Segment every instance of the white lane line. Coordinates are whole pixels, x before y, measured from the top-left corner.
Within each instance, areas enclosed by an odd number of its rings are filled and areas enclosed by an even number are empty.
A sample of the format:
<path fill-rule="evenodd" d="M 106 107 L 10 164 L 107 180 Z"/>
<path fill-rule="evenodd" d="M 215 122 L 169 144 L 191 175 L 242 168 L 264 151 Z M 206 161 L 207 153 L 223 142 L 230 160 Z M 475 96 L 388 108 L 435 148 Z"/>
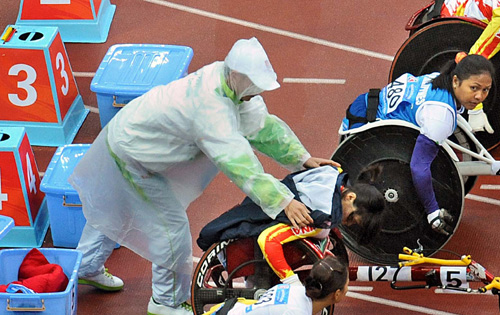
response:
<path fill-rule="evenodd" d="M 94 77 L 95 75 L 95 73 L 93 72 L 73 72 L 73 75 L 76 77 Z"/>
<path fill-rule="evenodd" d="M 292 83 L 313 84 L 341 84 L 339 85 L 345 84 L 346 80 L 344 79 L 327 79 L 307 78 L 284 78 L 282 83 Z"/>
<path fill-rule="evenodd" d="M 168 7 L 182 11 L 218 20 L 250 28 L 296 39 L 341 50 L 389 61 L 393 61 L 393 56 L 388 55 L 367 50 L 351 46 L 336 43 L 308 36 L 259 24 L 222 15 L 174 3 L 162 0 L 142 0 L 144 1 L 159 5 Z"/>
<path fill-rule="evenodd" d="M 98 107 L 94 107 L 86 105 L 83 106 L 87 109 L 89 109 L 90 112 L 99 114 L 99 110 Z"/>
<path fill-rule="evenodd" d="M 480 186 L 480 189 L 487 190 L 500 190 L 500 185 L 492 185 L 488 184 L 484 184 Z"/>
<path fill-rule="evenodd" d="M 419 306 L 404 303 L 381 298 L 362 294 L 348 291 L 346 296 L 353 298 L 375 303 L 389 306 L 426 314 L 439 315 L 457 315 L 457 314 L 441 311 Z"/>
<path fill-rule="evenodd" d="M 467 199 L 478 201 L 494 205 L 500 206 L 500 200 L 495 199 L 486 197 L 479 196 L 471 194 L 468 194 L 464 197 Z"/>
<path fill-rule="evenodd" d="M 474 292 L 466 292 L 454 290 L 439 289 L 435 289 L 434 292 L 437 294 L 468 294 L 481 295 L 485 296 L 486 295 L 493 295 L 490 289 L 488 291 L 484 293 Z"/>
<path fill-rule="evenodd" d="M 368 292 L 372 292 L 374 288 L 370 286 L 348 286 L 348 291 Z"/>

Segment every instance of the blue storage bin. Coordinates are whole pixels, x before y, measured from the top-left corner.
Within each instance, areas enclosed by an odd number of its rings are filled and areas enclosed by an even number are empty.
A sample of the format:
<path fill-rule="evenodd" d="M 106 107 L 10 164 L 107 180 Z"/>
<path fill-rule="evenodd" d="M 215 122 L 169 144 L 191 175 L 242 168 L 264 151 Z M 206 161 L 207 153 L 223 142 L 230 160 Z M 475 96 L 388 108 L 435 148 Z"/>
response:
<path fill-rule="evenodd" d="M 10 217 L 0 215 L 0 239 L 2 239 L 14 225 L 14 220 Z"/>
<path fill-rule="evenodd" d="M 39 248 L 40 251 L 47 259 L 51 263 L 60 265 L 68 278 L 69 282 L 65 290 L 61 292 L 33 294 L 11 293 L 0 293 L 0 309 L 2 314 L 20 314 L 63 315 L 73 315 L 77 314 L 77 292 L 78 272 L 83 254 L 79 251 L 67 249 Z M 6 284 L 18 280 L 18 274 L 19 268 L 26 255 L 32 249 L 8 249 L 0 251 L 0 284 Z"/>
<path fill-rule="evenodd" d="M 101 126 L 104 127 L 118 111 L 130 101 L 148 91 L 155 86 L 163 85 L 183 77 L 187 75 L 189 65 L 193 56 L 193 49 L 187 46 L 144 44 L 121 44 L 111 46 L 102 61 L 91 83 L 91 90 L 96 93 L 100 117 Z"/>
<path fill-rule="evenodd" d="M 58 148 L 53 156 L 40 185 L 40 190 L 44 192 L 46 195 L 53 245 L 60 247 L 76 248 L 82 233 L 86 220 L 83 214 L 80 199 L 75 189 L 69 184 L 68 179 L 77 164 L 90 147 L 90 144 L 69 144 Z"/>

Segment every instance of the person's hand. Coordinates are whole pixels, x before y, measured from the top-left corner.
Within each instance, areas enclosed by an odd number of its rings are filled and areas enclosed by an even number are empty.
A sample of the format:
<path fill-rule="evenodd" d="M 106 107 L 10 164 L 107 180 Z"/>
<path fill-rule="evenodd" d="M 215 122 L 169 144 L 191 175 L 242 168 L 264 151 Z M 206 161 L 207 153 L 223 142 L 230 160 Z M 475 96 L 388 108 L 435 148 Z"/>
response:
<path fill-rule="evenodd" d="M 304 204 L 294 199 L 284 209 L 286 215 L 290 221 L 294 228 L 304 227 L 308 225 L 313 224 L 313 220 L 309 213 L 310 212 Z"/>
<path fill-rule="evenodd" d="M 484 131 L 488 132 L 489 134 L 493 134 L 494 130 L 490 124 L 486 115 L 483 110 L 484 109 L 475 109 L 473 110 L 469 110 L 468 113 L 469 117 L 468 118 L 468 122 L 471 127 L 473 132 Z"/>
<path fill-rule="evenodd" d="M 453 228 L 450 224 L 455 220 L 453 218 L 446 209 L 441 208 L 427 215 L 427 219 L 433 230 L 440 233 L 448 236 L 453 232 Z"/>
<path fill-rule="evenodd" d="M 342 166 L 338 163 L 333 161 L 334 160 L 320 158 L 312 157 L 310 158 L 302 165 L 306 168 L 315 168 L 320 166 L 329 165 L 336 167 L 340 167 Z"/>

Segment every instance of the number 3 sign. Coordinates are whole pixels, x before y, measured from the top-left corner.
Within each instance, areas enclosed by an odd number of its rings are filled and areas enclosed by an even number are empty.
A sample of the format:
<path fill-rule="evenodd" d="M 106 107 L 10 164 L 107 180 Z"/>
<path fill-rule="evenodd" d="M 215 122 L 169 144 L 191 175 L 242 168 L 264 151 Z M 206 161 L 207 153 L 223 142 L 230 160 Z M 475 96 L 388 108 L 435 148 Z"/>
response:
<path fill-rule="evenodd" d="M 31 144 L 56 146 L 71 143 L 84 118 L 88 112 L 85 108 L 72 73 L 67 54 L 59 33 L 55 27 L 36 27 L 8 26 L 0 42 L 0 98 L 2 106 L 0 113 L 0 126 L 21 126 L 26 127 Z"/>

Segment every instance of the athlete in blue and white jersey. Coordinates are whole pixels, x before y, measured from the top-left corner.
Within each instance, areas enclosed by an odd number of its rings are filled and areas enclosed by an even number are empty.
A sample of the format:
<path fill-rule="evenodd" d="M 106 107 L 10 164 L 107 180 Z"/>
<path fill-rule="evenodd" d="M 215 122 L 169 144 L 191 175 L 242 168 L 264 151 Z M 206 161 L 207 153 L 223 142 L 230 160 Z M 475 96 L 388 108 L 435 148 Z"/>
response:
<path fill-rule="evenodd" d="M 376 116 L 378 120 L 395 119 L 407 121 L 421 128 L 421 133 L 425 135 L 437 143 L 440 144 L 452 134 L 456 126 L 456 119 L 457 107 L 454 96 L 446 90 L 440 89 L 432 89 L 432 80 L 438 76 L 440 72 L 435 72 L 430 74 L 416 77 L 408 73 L 402 75 L 381 90 L 379 94 L 379 103 Z M 368 92 L 361 95 L 354 101 L 349 110 L 354 115 L 360 117 L 365 117 L 367 104 Z M 351 123 L 349 127 L 349 120 L 347 117 L 342 120 L 342 126 L 343 130 L 351 129 L 362 126 L 363 122 Z M 463 107 L 461 107 L 459 113 L 463 112 Z"/>
<path fill-rule="evenodd" d="M 422 116 L 427 116 L 429 107 L 436 107 L 432 109 L 442 111 L 446 120 L 444 125 L 449 132 L 449 125 L 453 125 L 451 132 L 456 127 L 456 115 L 457 107 L 453 95 L 446 90 L 438 89 L 432 89 L 432 80 L 438 76 L 440 72 L 435 72 L 431 74 L 416 77 L 408 73 L 402 75 L 381 90 L 379 99 L 380 103 L 377 116 L 381 119 L 399 119 L 407 121 L 419 126 L 424 125 Z M 434 136 L 431 132 L 430 136 Z M 464 111 L 462 106 L 461 111 Z"/>
<path fill-rule="evenodd" d="M 415 145 L 410 164 L 413 181 L 418 195 L 427 213 L 428 222 L 435 231 L 448 235 L 454 231 L 450 224 L 452 218 L 445 209 L 439 209 L 432 186 L 432 177 L 430 169 L 430 165 L 438 153 L 439 147 L 453 132 L 456 126 L 456 115 L 464 111 L 464 109 L 471 110 L 486 99 L 491 88 L 494 75 L 494 66 L 483 56 L 458 53 L 456 60 L 450 60 L 443 68 L 441 72 L 416 77 L 410 74 L 404 74 L 382 89 L 378 96 L 378 105 L 375 119 L 379 120 L 392 119 L 399 119 L 412 123 L 421 129 Z M 367 115 L 368 93 L 359 96 L 351 105 L 348 110 L 348 116 L 342 120 L 342 129 L 346 130 L 358 127 L 368 122 Z"/>

